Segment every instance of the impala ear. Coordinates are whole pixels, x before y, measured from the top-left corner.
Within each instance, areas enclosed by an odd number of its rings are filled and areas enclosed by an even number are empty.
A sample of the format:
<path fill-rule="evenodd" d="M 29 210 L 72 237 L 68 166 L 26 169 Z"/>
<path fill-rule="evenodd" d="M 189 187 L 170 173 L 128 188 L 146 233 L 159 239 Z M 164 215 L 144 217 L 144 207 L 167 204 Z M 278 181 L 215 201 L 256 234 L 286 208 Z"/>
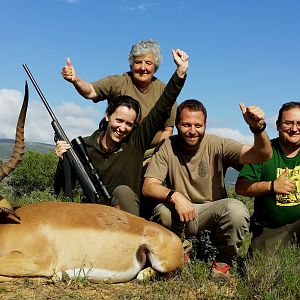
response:
<path fill-rule="evenodd" d="M 18 220 L 20 220 L 20 217 L 16 214 L 14 210 L 8 201 L 1 196 L 0 204 L 0 224 L 2 220 L 2 219 L 9 215 L 11 215 L 17 219 Z"/>
<path fill-rule="evenodd" d="M 0 209 L 2 209 L 13 210 L 13 209 L 8 201 L 9 200 L 7 200 L 1 196 L 0 197 Z"/>

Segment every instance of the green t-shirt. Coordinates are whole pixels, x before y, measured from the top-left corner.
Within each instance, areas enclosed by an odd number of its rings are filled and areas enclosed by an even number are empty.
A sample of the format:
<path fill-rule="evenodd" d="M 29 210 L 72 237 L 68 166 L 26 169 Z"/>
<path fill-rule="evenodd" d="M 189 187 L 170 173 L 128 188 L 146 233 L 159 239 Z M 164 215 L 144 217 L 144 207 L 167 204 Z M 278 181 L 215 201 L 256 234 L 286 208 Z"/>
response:
<path fill-rule="evenodd" d="M 270 193 L 270 194 L 259 196 L 255 198 L 254 207 L 254 213 L 257 219 L 268 227 L 273 228 L 279 227 L 288 224 L 292 223 L 300 219 L 300 152 L 295 157 L 291 158 L 286 157 L 281 150 L 279 144 L 279 137 L 270 141 L 272 142 L 273 154 L 271 159 L 263 163 L 247 165 L 244 165 L 238 177 L 242 177 L 250 181 L 256 182 L 265 181 L 274 181 L 287 167 L 288 169 L 290 178 L 296 182 L 296 192 L 288 195 Z"/>

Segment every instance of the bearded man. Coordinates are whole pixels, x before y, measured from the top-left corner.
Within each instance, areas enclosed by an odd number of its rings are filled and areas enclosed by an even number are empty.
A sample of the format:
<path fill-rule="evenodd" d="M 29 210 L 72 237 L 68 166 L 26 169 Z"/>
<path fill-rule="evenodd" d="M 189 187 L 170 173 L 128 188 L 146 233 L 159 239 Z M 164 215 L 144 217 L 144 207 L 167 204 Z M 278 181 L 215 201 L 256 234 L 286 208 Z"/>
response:
<path fill-rule="evenodd" d="M 173 231 L 182 238 L 184 234 L 188 237 L 200 235 L 203 230 L 210 230 L 213 236 L 218 253 L 212 269 L 212 276 L 217 279 L 230 279 L 229 271 L 247 232 L 249 228 L 249 212 L 241 201 L 227 197 L 224 181 L 225 172 L 230 166 L 238 170 L 240 165 L 252 162 L 262 162 L 272 157 L 272 150 L 270 141 L 265 131 L 266 124 L 264 120 L 264 114 L 260 107 L 240 105 L 244 118 L 254 135 L 254 145 L 244 145 L 239 142 L 226 138 L 221 138 L 211 134 L 205 135 L 207 113 L 203 104 L 197 100 L 186 100 L 178 106 L 175 123 L 178 133 L 162 142 L 153 156 L 146 172 L 143 187 L 143 195 L 158 202 L 153 212 L 152 219 Z"/>

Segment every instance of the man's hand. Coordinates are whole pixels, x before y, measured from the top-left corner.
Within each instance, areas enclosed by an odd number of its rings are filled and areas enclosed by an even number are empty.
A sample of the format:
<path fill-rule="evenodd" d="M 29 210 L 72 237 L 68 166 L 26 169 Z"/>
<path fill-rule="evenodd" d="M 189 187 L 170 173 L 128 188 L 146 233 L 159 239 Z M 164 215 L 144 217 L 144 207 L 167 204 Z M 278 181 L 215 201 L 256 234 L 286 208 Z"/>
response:
<path fill-rule="evenodd" d="M 176 210 L 180 218 L 180 221 L 185 222 L 191 221 L 195 219 L 196 215 L 195 210 L 195 208 L 191 201 L 185 197 L 185 196 L 180 193 L 176 191 L 173 195 L 172 198 L 173 201 L 175 206 L 175 210 Z"/>
<path fill-rule="evenodd" d="M 174 61 L 177 66 L 177 73 L 179 77 L 183 78 L 188 68 L 188 59 L 189 57 L 186 52 L 183 51 L 179 49 L 175 50 L 172 49 L 171 51 L 173 56 Z"/>
<path fill-rule="evenodd" d="M 284 172 L 274 181 L 274 192 L 276 193 L 283 194 L 287 194 L 294 193 L 296 189 L 295 182 L 289 178 L 289 174 L 288 169 L 287 167 Z"/>
<path fill-rule="evenodd" d="M 57 157 L 61 160 L 63 159 L 63 155 L 67 150 L 71 148 L 71 147 L 67 142 L 63 141 L 57 141 L 56 145 L 54 151 L 55 149 L 55 153 Z"/>
<path fill-rule="evenodd" d="M 246 107 L 243 103 L 240 103 L 240 108 L 243 114 L 244 119 L 248 125 L 254 129 L 256 129 L 258 130 L 262 128 L 264 124 L 265 120 L 265 115 L 261 108 L 256 106 L 250 106 Z"/>
<path fill-rule="evenodd" d="M 195 219 L 196 215 L 195 207 L 189 199 L 179 192 L 175 191 L 171 197 L 170 201 L 174 206 L 175 209 L 179 216 L 181 222 L 186 222 L 191 221 Z M 170 189 L 164 186 L 162 180 L 151 177 L 145 177 L 142 189 L 143 196 L 151 198 L 160 201 L 165 201 L 167 196 L 170 191 Z"/>
<path fill-rule="evenodd" d="M 77 77 L 75 69 L 73 66 L 71 61 L 69 57 L 67 57 L 66 62 L 66 64 L 62 69 L 61 73 L 64 79 L 72 83 L 74 83 L 75 82 Z"/>

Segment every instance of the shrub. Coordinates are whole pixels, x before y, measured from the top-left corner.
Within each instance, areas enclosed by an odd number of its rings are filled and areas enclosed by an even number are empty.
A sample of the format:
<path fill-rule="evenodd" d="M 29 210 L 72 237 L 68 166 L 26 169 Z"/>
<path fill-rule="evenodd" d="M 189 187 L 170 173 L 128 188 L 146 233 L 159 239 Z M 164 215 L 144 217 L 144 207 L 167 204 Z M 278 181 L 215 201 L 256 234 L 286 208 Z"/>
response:
<path fill-rule="evenodd" d="M 53 187 L 54 181 L 54 175 L 56 170 L 57 162 L 57 158 L 54 153 L 43 153 L 31 150 L 29 150 L 24 154 L 23 159 L 19 166 L 14 171 L 9 178 L 8 185 L 12 188 L 12 192 L 15 197 L 21 197 L 25 195 L 30 195 L 34 191 L 38 190 L 40 191 L 44 191 L 48 190 Z"/>
<path fill-rule="evenodd" d="M 19 207 L 25 205 L 36 203 L 50 201 L 52 202 L 57 201 L 61 201 L 54 194 L 47 190 L 43 191 L 34 190 L 29 194 L 22 197 L 16 197 L 10 198 L 10 202 L 11 202 L 13 207 Z"/>

